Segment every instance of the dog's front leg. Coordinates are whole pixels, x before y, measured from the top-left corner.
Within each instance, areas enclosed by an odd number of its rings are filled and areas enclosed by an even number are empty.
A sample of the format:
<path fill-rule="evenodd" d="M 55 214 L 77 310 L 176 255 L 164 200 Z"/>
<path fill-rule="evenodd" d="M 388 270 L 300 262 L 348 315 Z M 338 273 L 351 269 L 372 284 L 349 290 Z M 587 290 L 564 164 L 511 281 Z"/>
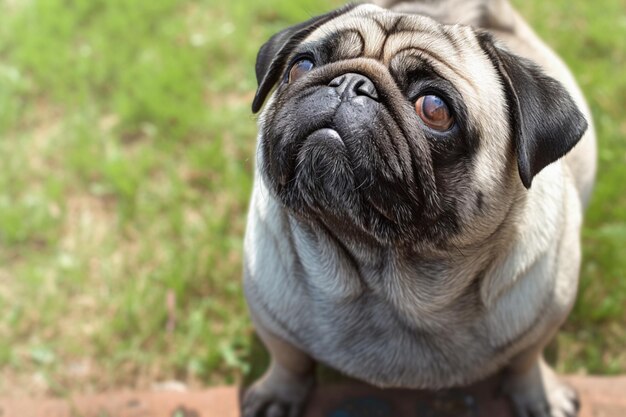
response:
<path fill-rule="evenodd" d="M 302 414 L 303 408 L 314 384 L 314 374 L 315 362 L 306 354 L 292 345 L 270 333 L 260 323 L 255 322 L 256 330 L 271 355 L 271 363 L 265 374 L 250 386 L 244 394 L 241 406 L 242 417 L 298 417 Z"/>
<path fill-rule="evenodd" d="M 508 368 L 504 383 L 505 392 L 511 400 L 518 417 L 577 417 L 579 409 L 579 403 L 578 396 L 575 390 L 560 380 L 553 370 L 545 361 L 542 354 L 545 343 L 542 343 L 521 353 L 512 361 Z"/>

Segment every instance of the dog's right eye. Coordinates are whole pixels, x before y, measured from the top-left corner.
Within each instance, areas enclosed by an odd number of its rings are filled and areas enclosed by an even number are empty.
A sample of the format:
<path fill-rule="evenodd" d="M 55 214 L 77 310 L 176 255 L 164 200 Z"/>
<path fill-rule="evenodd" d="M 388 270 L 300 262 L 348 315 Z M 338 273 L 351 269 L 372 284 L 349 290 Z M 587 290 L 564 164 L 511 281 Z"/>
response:
<path fill-rule="evenodd" d="M 448 130 L 454 124 L 454 118 L 444 100 L 435 95 L 426 95 L 419 97 L 415 104 L 415 109 L 417 114 L 428 127 L 441 132 Z"/>
<path fill-rule="evenodd" d="M 289 71 L 288 81 L 289 83 L 293 82 L 297 80 L 313 69 L 314 63 L 309 59 L 304 58 L 295 62 L 291 67 Z"/>

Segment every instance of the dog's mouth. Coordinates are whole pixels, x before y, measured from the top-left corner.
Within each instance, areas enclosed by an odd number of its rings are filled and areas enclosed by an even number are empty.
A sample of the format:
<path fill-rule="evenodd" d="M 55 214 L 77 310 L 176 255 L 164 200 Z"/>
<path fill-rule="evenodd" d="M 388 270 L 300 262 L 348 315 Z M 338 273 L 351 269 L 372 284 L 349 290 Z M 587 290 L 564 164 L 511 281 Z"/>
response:
<path fill-rule="evenodd" d="M 326 128 L 319 129 L 308 135 L 307 140 L 321 141 L 325 141 L 331 143 L 341 146 L 345 145 L 344 144 L 342 137 L 336 129 L 331 127 L 324 127 Z"/>
<path fill-rule="evenodd" d="M 294 106 L 289 114 L 290 122 L 280 129 L 275 131 L 273 140 L 268 141 L 267 145 L 270 150 L 268 164 L 270 171 L 281 187 L 286 187 L 303 174 L 304 169 L 307 175 L 320 179 L 337 170 L 339 164 L 345 164 L 348 176 L 361 176 L 365 174 L 363 167 L 371 164 L 377 140 L 375 132 L 385 130 L 378 125 L 377 116 L 384 111 L 378 102 L 345 101 L 318 91 L 307 95 Z M 317 98 L 312 102 L 310 98 Z M 364 179 L 360 183 L 362 187 Z"/>
<path fill-rule="evenodd" d="M 337 129 L 333 127 L 324 127 L 314 131 L 306 136 L 301 142 L 293 156 L 296 160 L 296 164 L 293 175 L 298 175 L 298 171 L 307 163 L 307 159 L 318 159 L 320 163 L 325 162 L 321 165 L 329 164 L 336 158 L 342 159 L 346 163 L 351 164 L 352 162 L 344 140 L 345 136 L 339 133 Z M 325 173 L 317 170 L 309 173 L 319 178 Z M 315 168 L 320 168 L 319 163 Z"/>

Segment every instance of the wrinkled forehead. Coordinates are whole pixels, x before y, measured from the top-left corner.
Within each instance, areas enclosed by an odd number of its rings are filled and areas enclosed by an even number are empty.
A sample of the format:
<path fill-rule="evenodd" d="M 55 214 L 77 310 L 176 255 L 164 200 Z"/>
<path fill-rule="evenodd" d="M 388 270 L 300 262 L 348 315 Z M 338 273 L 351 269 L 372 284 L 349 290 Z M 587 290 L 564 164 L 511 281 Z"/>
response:
<path fill-rule="evenodd" d="M 468 94 L 477 93 L 481 90 L 478 80 L 484 80 L 484 72 L 491 69 L 488 60 L 478 42 L 475 34 L 470 27 L 458 25 L 444 25 L 422 15 L 396 13 L 371 5 L 362 5 L 343 15 L 328 22 L 316 29 L 302 44 L 324 44 L 332 57 L 331 61 L 361 57 L 375 59 L 389 68 L 406 66 L 410 66 L 410 58 L 417 58 L 426 62 L 445 78 L 464 85 L 462 89 Z"/>
<path fill-rule="evenodd" d="M 443 30 L 441 25 L 429 18 L 417 15 L 399 14 L 371 5 L 362 5 L 347 13 L 324 24 L 310 35 L 304 42 L 317 42 L 330 41 L 340 47 L 340 51 L 347 51 L 354 52 L 358 50 L 360 56 L 374 58 L 386 63 L 398 50 L 410 45 L 417 45 L 421 43 L 439 43 L 437 35 L 441 36 Z"/>

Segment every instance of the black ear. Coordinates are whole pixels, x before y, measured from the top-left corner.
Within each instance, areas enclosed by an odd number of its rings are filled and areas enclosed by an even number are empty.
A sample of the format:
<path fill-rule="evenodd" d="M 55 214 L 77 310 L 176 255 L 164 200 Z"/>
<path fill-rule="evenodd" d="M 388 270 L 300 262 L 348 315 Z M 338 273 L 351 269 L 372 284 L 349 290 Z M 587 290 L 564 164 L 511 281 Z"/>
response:
<path fill-rule="evenodd" d="M 326 14 L 312 18 L 307 21 L 288 28 L 272 36 L 261 48 L 258 53 L 255 67 L 258 86 L 256 94 L 252 104 L 252 111 L 255 113 L 259 111 L 269 93 L 280 78 L 286 64 L 286 62 L 292 52 L 306 37 L 323 24 L 355 8 L 359 4 L 350 4 Z"/>
<path fill-rule="evenodd" d="M 495 44 L 490 34 L 480 33 L 477 39 L 500 74 L 507 97 L 515 141 L 519 174 L 526 188 L 530 188 L 533 178 L 546 166 L 567 154 L 582 137 L 588 126 L 587 121 L 569 94 L 559 82 L 543 73 L 541 69 L 531 61 L 513 54 Z"/>

